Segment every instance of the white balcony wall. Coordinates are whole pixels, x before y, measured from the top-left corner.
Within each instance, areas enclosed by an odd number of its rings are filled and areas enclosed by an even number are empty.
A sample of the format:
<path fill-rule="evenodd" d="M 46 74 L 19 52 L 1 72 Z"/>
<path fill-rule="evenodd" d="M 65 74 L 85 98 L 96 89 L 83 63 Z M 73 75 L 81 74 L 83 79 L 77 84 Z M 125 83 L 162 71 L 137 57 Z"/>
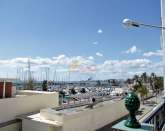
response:
<path fill-rule="evenodd" d="M 59 101 L 58 97 L 58 93 L 54 92 L 50 93 L 51 92 L 47 92 L 29 91 L 20 91 L 19 90 L 18 95 L 20 95 L 15 98 L 12 98 L 0 99 L 0 123 L 6 122 L 12 120 L 16 118 L 16 116 L 32 112 L 37 111 L 38 111 L 43 108 L 52 107 L 57 107 L 58 105 L 58 101 Z"/>
<path fill-rule="evenodd" d="M 95 107 L 92 109 L 90 109 L 88 108 L 82 111 L 78 111 L 77 113 L 71 113 L 67 115 L 61 116 L 63 117 L 63 121 L 62 124 L 57 124 L 58 119 L 56 120 L 52 120 L 52 116 L 50 120 L 50 116 L 51 114 L 46 117 L 46 113 L 44 116 L 44 121 L 40 121 L 25 119 L 21 120 L 23 121 L 22 131 L 33 131 L 31 130 L 40 131 L 52 131 L 53 128 L 56 131 L 95 131 L 95 130 L 103 127 L 127 115 L 128 113 L 124 105 L 124 100 L 119 100 L 121 101 L 110 102 L 112 103 L 107 103 L 102 106 Z M 54 115 L 53 112 L 52 115 Z M 40 116 L 42 116 L 41 113 Z"/>

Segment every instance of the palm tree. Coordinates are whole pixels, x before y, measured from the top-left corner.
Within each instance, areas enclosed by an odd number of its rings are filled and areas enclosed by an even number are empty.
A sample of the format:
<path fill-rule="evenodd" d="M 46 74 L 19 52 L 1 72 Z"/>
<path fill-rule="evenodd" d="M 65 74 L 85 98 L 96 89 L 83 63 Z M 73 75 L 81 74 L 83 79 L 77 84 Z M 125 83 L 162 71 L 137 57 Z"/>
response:
<path fill-rule="evenodd" d="M 138 88 L 137 92 L 140 94 L 141 99 L 144 105 L 144 97 L 147 96 L 148 92 L 148 88 L 147 90 L 146 86 L 142 85 Z"/>
<path fill-rule="evenodd" d="M 159 91 L 163 90 L 163 77 L 156 77 L 154 84 L 154 89 L 156 93 L 156 97 L 157 99 L 157 95 L 159 94 Z"/>
<path fill-rule="evenodd" d="M 144 83 L 148 82 L 147 81 L 147 77 L 148 79 L 147 74 L 145 71 L 143 74 L 142 72 L 141 78 Z"/>
<path fill-rule="evenodd" d="M 126 81 L 127 84 L 131 84 L 132 82 L 132 81 L 129 77 Z"/>
<path fill-rule="evenodd" d="M 133 80 L 134 78 L 135 84 L 136 82 L 136 85 L 139 80 L 139 76 L 138 75 L 134 75 Z"/>
<path fill-rule="evenodd" d="M 134 91 L 140 94 L 141 100 L 143 103 L 144 105 L 144 97 L 147 96 L 148 92 L 148 88 L 147 90 L 146 85 L 145 87 L 142 83 L 142 81 L 138 80 L 138 82 L 135 86 L 134 84 Z"/>
<path fill-rule="evenodd" d="M 48 85 L 47 80 L 44 80 L 42 84 L 42 89 L 43 91 L 47 91 Z"/>
<path fill-rule="evenodd" d="M 151 75 L 152 78 L 155 78 L 156 76 L 156 74 L 152 72 Z"/>
<path fill-rule="evenodd" d="M 156 77 L 155 84 L 155 89 L 158 90 L 163 90 L 163 77 Z"/>
<path fill-rule="evenodd" d="M 154 90 L 155 86 L 155 81 L 156 77 L 155 73 L 151 73 L 150 78 L 150 86 L 153 91 L 155 91 L 155 88 Z"/>

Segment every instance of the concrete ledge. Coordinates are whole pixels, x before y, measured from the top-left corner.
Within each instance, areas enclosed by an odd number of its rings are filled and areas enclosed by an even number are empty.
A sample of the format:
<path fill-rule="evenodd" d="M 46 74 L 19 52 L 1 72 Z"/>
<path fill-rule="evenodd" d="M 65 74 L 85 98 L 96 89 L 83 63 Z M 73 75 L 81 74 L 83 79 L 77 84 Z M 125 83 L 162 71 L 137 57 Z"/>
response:
<path fill-rule="evenodd" d="M 54 92 L 47 92 L 29 91 L 21 91 L 19 92 L 26 94 L 20 97 L 10 98 L 4 99 L 0 99 L 0 113 L 1 111 L 0 119 L 0 123 L 6 122 L 11 120 L 16 119 L 16 116 L 24 114 L 31 112 L 38 111 L 43 108 L 47 108 L 49 107 L 53 108 L 58 106 L 58 99 L 59 101 L 58 93 Z M 26 95 L 28 94 L 33 94 L 31 95 Z"/>
<path fill-rule="evenodd" d="M 22 121 L 16 119 L 14 120 L 13 120 L 3 123 L 0 124 L 0 131 L 22 131 Z"/>
<path fill-rule="evenodd" d="M 8 126 L 12 124 L 19 123 L 23 122 L 22 121 L 18 119 L 13 119 L 15 120 L 11 120 L 6 122 L 0 123 L 0 128 Z"/>
<path fill-rule="evenodd" d="M 59 94 L 56 92 L 50 92 L 42 91 L 28 90 L 17 90 L 17 94 L 20 95 L 31 95 L 44 94 Z"/>

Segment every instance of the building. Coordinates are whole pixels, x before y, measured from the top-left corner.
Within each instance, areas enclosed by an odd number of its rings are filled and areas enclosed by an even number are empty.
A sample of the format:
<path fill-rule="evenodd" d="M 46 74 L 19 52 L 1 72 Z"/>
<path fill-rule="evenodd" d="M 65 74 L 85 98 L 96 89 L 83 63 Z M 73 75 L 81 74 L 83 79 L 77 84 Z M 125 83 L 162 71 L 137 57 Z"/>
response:
<path fill-rule="evenodd" d="M 124 106 L 124 101 L 123 100 L 119 101 L 109 101 L 97 104 L 91 109 L 86 107 L 88 106 L 84 106 L 66 109 L 60 110 L 58 111 L 52 108 L 41 109 L 39 113 L 30 114 L 19 116 L 19 117 L 22 121 L 22 131 L 94 131 L 103 127 L 110 123 L 111 123 L 127 115 L 128 113 Z"/>
<path fill-rule="evenodd" d="M 16 90 L 12 85 L 12 81 L 15 79 L 1 78 L 0 81 L 0 98 L 9 98 L 13 96 L 14 96 Z"/>
<path fill-rule="evenodd" d="M 22 129 L 22 121 L 19 119 L 17 119 L 17 116 L 33 112 L 36 112 L 43 108 L 53 108 L 58 106 L 58 93 L 54 92 L 47 92 L 33 91 L 29 91 L 25 90 L 23 91 L 15 91 L 15 93 L 11 96 L 7 98 L 4 98 L 6 97 L 0 99 L 0 131 L 21 131 Z M 7 84 L 10 83 L 7 88 L 9 87 L 12 88 L 11 85 L 12 85 L 11 80 L 10 82 L 8 78 L 7 83 Z M 5 85 L 6 79 L 4 80 L 1 80 L 1 82 Z M 6 93 L 3 93 L 3 97 L 4 95 Z M 3 86 L 4 89 L 6 87 L 4 86 Z"/>

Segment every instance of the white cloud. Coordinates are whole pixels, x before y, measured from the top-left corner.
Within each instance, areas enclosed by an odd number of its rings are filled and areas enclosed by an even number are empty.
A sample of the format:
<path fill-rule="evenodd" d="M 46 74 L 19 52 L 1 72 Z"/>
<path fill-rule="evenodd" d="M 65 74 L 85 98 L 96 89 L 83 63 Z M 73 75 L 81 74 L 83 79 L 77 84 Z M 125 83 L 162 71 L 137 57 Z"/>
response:
<path fill-rule="evenodd" d="M 94 60 L 94 57 L 93 56 L 89 56 L 88 59 L 90 60 Z"/>
<path fill-rule="evenodd" d="M 64 55 L 58 55 L 60 56 L 49 58 L 45 58 L 37 57 L 33 58 L 23 57 L 16 58 L 3 60 L 0 60 L 0 66 L 7 66 L 14 67 L 19 66 L 26 67 L 28 62 L 28 59 L 30 59 L 30 62 L 32 66 L 42 66 L 47 65 L 51 66 L 58 65 L 64 65 L 66 66 L 70 64 L 74 61 L 79 61 L 80 64 L 87 64 L 92 62 L 92 57 L 89 57 L 89 59 L 87 59 L 81 56 L 69 57 L 68 57 Z"/>
<path fill-rule="evenodd" d="M 135 59 L 131 60 L 107 60 L 102 64 L 102 68 L 107 69 L 105 70 L 109 69 L 113 69 L 111 68 L 119 70 L 120 69 L 131 69 L 144 68 L 148 66 L 152 63 L 150 60 L 146 59 Z"/>
<path fill-rule="evenodd" d="M 102 57 L 104 55 L 102 53 L 98 52 L 96 52 L 96 56 Z"/>
<path fill-rule="evenodd" d="M 48 68 L 50 69 L 50 73 L 53 79 L 53 73 L 55 69 L 59 73 L 60 79 L 62 74 L 59 72 L 63 72 L 68 73 L 66 72 L 71 71 L 71 76 L 72 78 L 74 74 L 74 80 L 80 80 L 80 76 L 81 77 L 85 79 L 91 75 L 97 79 L 119 78 L 125 78 L 133 76 L 134 74 L 138 74 L 144 72 L 150 73 L 153 72 L 158 73 L 156 74 L 161 75 L 163 71 L 163 66 L 161 62 L 154 62 L 148 59 L 142 59 L 122 60 L 105 60 L 105 61 L 101 63 L 97 63 L 94 58 L 93 56 L 86 57 L 80 56 L 75 56 L 69 57 L 65 55 L 61 55 L 54 57 L 50 58 L 46 58 L 38 57 L 30 58 L 31 68 L 31 69 L 34 73 L 34 76 L 39 77 L 43 76 L 44 74 L 46 69 Z M 7 71 L 9 76 L 16 76 L 17 67 L 23 69 L 23 72 L 27 72 L 27 63 L 29 58 L 27 57 L 17 57 L 19 58 L 7 59 L 0 59 L 0 77 L 5 76 L 7 75 Z M 97 52 L 98 57 L 99 56 L 103 56 L 101 53 Z"/>
<path fill-rule="evenodd" d="M 97 32 L 98 34 L 102 34 L 103 32 L 102 28 L 101 30 L 100 28 Z"/>
<path fill-rule="evenodd" d="M 162 51 L 161 50 L 157 50 L 154 52 L 155 51 L 146 52 L 142 55 L 146 57 L 157 56 L 162 56 Z"/>
<path fill-rule="evenodd" d="M 126 78 L 131 77 L 136 74 L 139 74 L 145 72 L 149 73 L 149 74 L 153 72 L 157 73 L 158 75 L 162 75 L 163 67 L 161 63 L 155 63 L 150 60 L 146 59 L 134 59 L 132 60 L 107 60 L 103 63 L 98 65 L 97 67 L 97 71 L 101 74 L 103 74 L 110 77 L 111 78 L 118 78 L 116 79 L 122 78 Z M 99 75 L 102 76 L 104 75 Z"/>
<path fill-rule="evenodd" d="M 139 49 L 134 45 L 132 47 L 125 51 L 124 52 L 124 53 L 129 54 L 138 53 L 142 51 Z"/>
<path fill-rule="evenodd" d="M 100 42 L 96 41 L 91 44 L 95 45 L 98 45 L 99 43 Z"/>

